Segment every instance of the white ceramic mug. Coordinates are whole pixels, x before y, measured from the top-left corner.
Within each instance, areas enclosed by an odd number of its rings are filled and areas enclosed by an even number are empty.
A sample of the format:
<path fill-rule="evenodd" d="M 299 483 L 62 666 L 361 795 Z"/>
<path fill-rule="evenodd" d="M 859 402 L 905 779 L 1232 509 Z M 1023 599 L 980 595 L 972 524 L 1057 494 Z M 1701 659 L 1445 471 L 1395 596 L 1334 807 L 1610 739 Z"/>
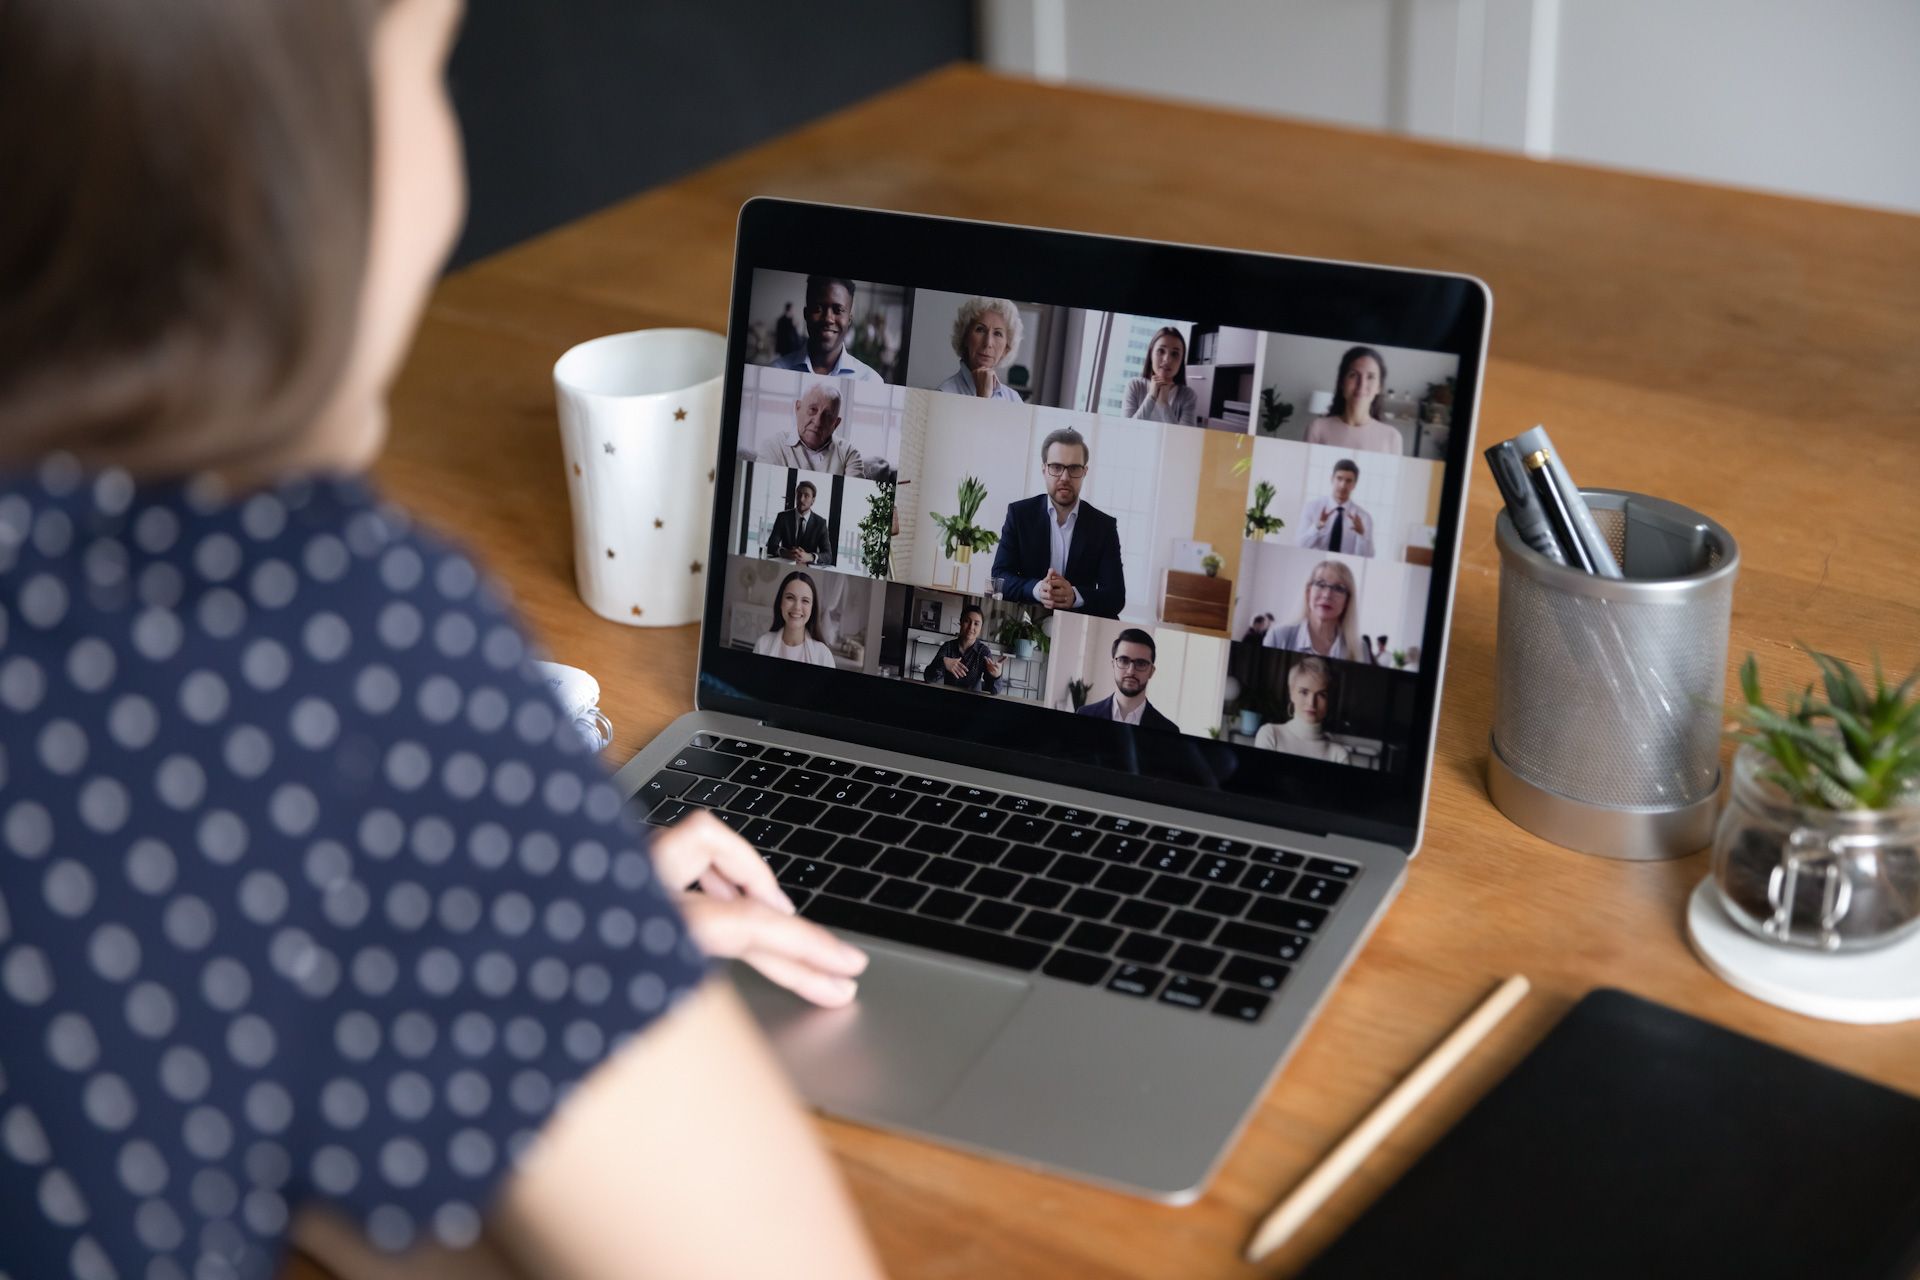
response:
<path fill-rule="evenodd" d="M 697 621 L 702 614 L 719 433 L 725 342 L 723 335 L 699 329 L 653 329 L 605 336 L 573 347 L 555 363 L 554 377 L 566 477 L 573 510 L 576 582 L 585 604 L 602 617 L 636 626 L 675 626 Z"/>

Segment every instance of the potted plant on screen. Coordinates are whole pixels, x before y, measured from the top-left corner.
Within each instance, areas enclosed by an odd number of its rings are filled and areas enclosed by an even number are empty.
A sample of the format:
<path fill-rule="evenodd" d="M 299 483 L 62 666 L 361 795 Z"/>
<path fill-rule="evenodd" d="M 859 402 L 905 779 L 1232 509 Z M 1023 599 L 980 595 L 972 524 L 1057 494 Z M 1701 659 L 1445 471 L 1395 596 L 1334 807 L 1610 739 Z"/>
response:
<path fill-rule="evenodd" d="M 880 578 L 890 576 L 891 532 L 895 501 L 893 485 L 880 485 L 869 498 L 869 510 L 857 526 L 861 564 L 871 577 Z"/>
<path fill-rule="evenodd" d="M 1047 652 L 1050 647 L 1049 639 L 1037 622 L 1033 621 L 1025 609 L 1021 609 L 1003 619 L 996 634 L 997 641 L 1005 648 L 1011 649 L 1015 657 L 1023 660 L 1031 658 L 1036 651 Z"/>
<path fill-rule="evenodd" d="M 1067 689 L 1071 710 L 1077 713 L 1085 704 L 1091 688 L 1089 681 L 1074 677 L 1067 682 Z"/>
<path fill-rule="evenodd" d="M 1851 951 L 1879 947 L 1920 930 L 1920 669 L 1892 687 L 1876 659 L 1872 691 L 1844 661 L 1814 651 L 1821 689 L 1810 684 L 1775 709 L 1763 698 L 1756 661 L 1750 654 L 1740 670 L 1744 704 L 1738 711 L 1731 794 L 1715 832 L 1712 874 L 1722 905 L 1748 931 L 1774 942 L 1829 951 Z"/>
<path fill-rule="evenodd" d="M 970 564 L 973 552 L 991 550 L 999 540 L 998 534 L 975 525 L 973 521 L 987 495 L 987 489 L 976 477 L 967 476 L 958 487 L 956 515 L 944 516 L 936 512 L 930 513 L 932 519 L 942 532 L 944 551 L 948 559 L 960 564 Z"/>
<path fill-rule="evenodd" d="M 1278 493 L 1273 484 L 1264 480 L 1257 483 L 1254 490 L 1254 502 L 1246 511 L 1244 537 L 1256 541 L 1262 541 L 1267 534 L 1279 531 L 1284 527 L 1284 521 L 1279 517 L 1268 513 L 1268 507 Z"/>
<path fill-rule="evenodd" d="M 1277 388 L 1270 387 L 1262 389 L 1260 398 L 1259 428 L 1263 434 L 1275 435 L 1294 413 L 1294 404 L 1280 400 Z"/>
<path fill-rule="evenodd" d="M 1210 552 L 1202 557 L 1200 563 L 1205 575 L 1211 578 L 1216 577 L 1223 563 L 1222 558 L 1217 554 Z"/>

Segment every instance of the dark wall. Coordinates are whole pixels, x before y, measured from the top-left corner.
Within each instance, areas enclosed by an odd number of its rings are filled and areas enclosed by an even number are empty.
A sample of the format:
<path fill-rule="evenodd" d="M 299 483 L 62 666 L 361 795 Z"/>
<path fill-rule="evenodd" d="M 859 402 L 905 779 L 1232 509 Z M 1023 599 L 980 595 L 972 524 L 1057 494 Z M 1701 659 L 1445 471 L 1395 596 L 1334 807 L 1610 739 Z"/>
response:
<path fill-rule="evenodd" d="M 975 56 L 971 0 L 849 0 L 799 5 L 738 0 L 472 0 L 449 75 L 465 132 L 471 194 L 469 219 L 454 264 L 473 260 L 957 59 Z"/>

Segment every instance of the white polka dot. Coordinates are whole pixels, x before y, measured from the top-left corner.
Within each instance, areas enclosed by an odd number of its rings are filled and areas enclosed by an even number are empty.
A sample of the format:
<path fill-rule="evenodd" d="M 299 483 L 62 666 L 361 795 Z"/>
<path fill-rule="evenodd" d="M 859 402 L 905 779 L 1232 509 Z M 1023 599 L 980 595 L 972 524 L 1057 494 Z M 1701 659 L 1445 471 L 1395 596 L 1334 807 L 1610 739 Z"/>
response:
<path fill-rule="evenodd" d="M 529 699 L 521 704 L 514 716 L 514 727 L 517 734 L 525 741 L 531 744 L 539 744 L 552 740 L 558 723 L 558 717 L 553 707 L 545 699 Z"/>
<path fill-rule="evenodd" d="M 468 1068 L 453 1073 L 448 1079 L 446 1085 L 446 1099 L 448 1107 L 456 1114 L 468 1118 L 474 1118 L 484 1113 L 491 1103 L 491 1089 L 484 1075 Z"/>
<path fill-rule="evenodd" d="M 107 1132 L 121 1132 L 131 1123 L 137 1114 L 137 1106 L 131 1090 L 123 1078 L 113 1073 L 100 1073 L 90 1079 L 83 1093 L 83 1110 L 95 1126 Z"/>
<path fill-rule="evenodd" d="M 650 955 L 663 956 L 670 952 L 678 940 L 677 930 L 669 920 L 659 915 L 648 919 L 642 927 L 640 936 L 641 946 Z"/>
<path fill-rule="evenodd" d="M 468 838 L 468 852 L 476 864 L 486 870 L 495 870 L 505 864 L 511 854 L 510 838 L 504 827 L 494 822 L 483 822 L 473 827 Z"/>
<path fill-rule="evenodd" d="M 477 927 L 484 913 L 484 908 L 478 894 L 466 886 L 453 886 L 441 894 L 437 910 L 437 918 L 442 926 L 453 934 L 465 934 Z"/>
<path fill-rule="evenodd" d="M 365 1121 L 369 1110 L 369 1101 L 365 1091 L 356 1081 L 338 1076 L 326 1084 L 320 1093 L 320 1108 L 323 1119 L 334 1128 L 343 1131 L 351 1131 Z"/>
<path fill-rule="evenodd" d="M 141 571 L 136 584 L 136 593 L 143 603 L 152 608 L 171 611 L 178 608 L 184 596 L 185 585 L 184 574 L 170 562 L 161 561 L 149 565 Z"/>
<path fill-rule="evenodd" d="M 644 1014 L 656 1013 L 664 1006 L 667 992 L 664 981 L 659 975 L 650 972 L 637 975 L 628 985 L 628 999 L 637 1011 Z"/>
<path fill-rule="evenodd" d="M 166 608 L 148 607 L 137 616 L 132 627 L 132 639 L 135 649 L 149 661 L 160 662 L 169 660 L 179 651 L 185 632 L 177 615 Z"/>
<path fill-rule="evenodd" d="M 51 846 L 53 829 L 51 817 L 46 808 L 34 800 L 20 800 L 10 807 L 0 828 L 8 845 L 16 855 L 32 860 L 43 856 Z"/>
<path fill-rule="evenodd" d="M 528 970 L 527 987 L 536 998 L 549 1003 L 564 998 L 570 986 L 570 975 L 566 965 L 556 958 L 548 956 L 537 960 Z"/>
<path fill-rule="evenodd" d="M 129 981 L 138 971 L 141 959 L 140 945 L 132 931 L 123 925 L 111 923 L 98 927 L 89 939 L 88 950 L 90 965 L 101 978 L 116 983 Z"/>
<path fill-rule="evenodd" d="M 542 788 L 542 797 L 547 806 L 558 814 L 569 814 L 576 810 L 580 804 L 584 793 L 584 785 L 579 776 L 567 769 L 551 773 Z"/>
<path fill-rule="evenodd" d="M 585 930 L 585 913 L 579 904 L 569 899 L 560 898 L 549 902 L 543 916 L 543 923 L 547 934 L 557 942 L 567 943 L 574 942 Z"/>
<path fill-rule="evenodd" d="M 84 766 L 88 756 L 88 744 L 85 734 L 74 721 L 62 718 L 49 721 L 43 728 L 37 739 L 37 752 L 41 762 L 49 771 L 62 776 L 70 776 Z"/>
<path fill-rule="evenodd" d="M 361 817 L 357 834 L 360 845 L 371 856 L 383 860 L 393 858 L 402 848 L 405 837 L 405 827 L 398 815 L 389 809 L 379 808 L 369 811 Z"/>
<path fill-rule="evenodd" d="M 19 1004 L 34 1006 L 44 1003 L 53 993 L 54 983 L 52 971 L 43 952 L 30 945 L 16 944 L 7 953 L 4 961 L 0 961 L 0 986 Z"/>
<path fill-rule="evenodd" d="M 235 1019 L 228 1028 L 226 1043 L 229 1055 L 242 1066 L 257 1069 L 265 1066 L 274 1056 L 277 1050 L 277 1039 L 270 1025 L 258 1015 L 246 1014 Z"/>
<path fill-rule="evenodd" d="M 418 1122 L 430 1113 L 433 1103 L 433 1089 L 425 1077 L 415 1071 L 404 1071 L 397 1074 L 390 1080 L 387 1091 L 387 1107 L 397 1118 L 409 1122 Z"/>
<path fill-rule="evenodd" d="M 303 645 L 310 656 L 320 662 L 329 663 L 343 658 L 351 645 L 351 632 L 345 621 L 337 613 L 323 612 L 312 615 L 304 626 L 302 634 Z"/>
<path fill-rule="evenodd" d="M 366 1227 L 368 1240 L 379 1249 L 392 1253 L 407 1249 L 414 1242 L 415 1230 L 411 1217 L 400 1207 L 384 1203 L 367 1216 Z M 389 1180 L 397 1186 L 402 1185 L 389 1176 Z M 424 1177 L 424 1156 L 420 1174 Z"/>
<path fill-rule="evenodd" d="M 185 1229 L 174 1210 L 165 1201 L 156 1198 L 144 1201 L 136 1211 L 134 1221 L 135 1233 L 146 1247 L 158 1253 L 169 1253 L 178 1248 L 185 1240 Z"/>
<path fill-rule="evenodd" d="M 303 861 L 303 871 L 310 885 L 324 891 L 344 881 L 350 876 L 352 868 L 351 856 L 337 841 L 321 840 L 309 847 Z"/>
<path fill-rule="evenodd" d="M 149 1039 L 161 1039 L 170 1033 L 175 1025 L 177 1011 L 172 995 L 163 987 L 153 982 L 140 982 L 130 990 L 125 1005 L 125 1014 L 129 1027 L 138 1034 Z"/>
<path fill-rule="evenodd" d="M 130 812 L 131 801 L 126 788 L 114 778 L 96 777 L 82 785 L 79 795 L 79 811 L 82 822 L 90 829 L 101 834 L 111 834 L 119 830 L 126 822 Z"/>
<path fill-rule="evenodd" d="M 451 795 L 460 800 L 470 800 L 477 796 L 485 786 L 487 778 L 486 766 L 479 756 L 471 752 L 459 751 L 450 756 L 442 770 L 442 784 Z"/>
<path fill-rule="evenodd" d="M 272 743 L 264 731 L 253 725 L 240 725 L 229 733 L 223 746 L 223 758 L 229 770 L 237 776 L 247 780 L 257 779 L 271 767 L 273 752 Z"/>
<path fill-rule="evenodd" d="M 398 981 L 398 963 L 392 953 L 384 947 L 366 947 L 357 953 L 352 963 L 352 974 L 355 987 L 368 997 L 379 998 L 391 991 Z"/>
<path fill-rule="evenodd" d="M 111 592 L 111 598 L 124 603 L 124 588 L 127 580 L 130 558 L 126 548 L 118 542 L 110 539 L 100 538 L 90 543 L 83 557 L 83 567 L 90 584 L 104 592 Z"/>
<path fill-rule="evenodd" d="M 394 744 L 387 752 L 385 762 L 385 775 L 389 783 L 398 790 L 410 792 L 418 789 L 429 778 L 432 768 L 431 759 L 424 747 L 410 740 L 404 740 Z"/>
<path fill-rule="evenodd" d="M 614 907 L 603 911 L 599 919 L 597 929 L 598 936 L 607 946 L 623 949 L 632 945 L 638 933 L 638 925 L 632 913 L 623 907 Z"/>
<path fill-rule="evenodd" d="M 243 1112 L 249 1124 L 256 1131 L 270 1135 L 282 1133 L 292 1122 L 294 1109 L 291 1097 L 280 1084 L 270 1081 L 259 1081 L 249 1087 L 243 1103 Z"/>
<path fill-rule="evenodd" d="M 437 1208 L 432 1219 L 432 1228 L 435 1238 L 448 1249 L 463 1250 L 473 1245 L 479 1238 L 482 1227 L 481 1217 L 475 1209 L 463 1203 L 449 1202 Z"/>
<path fill-rule="evenodd" d="M 190 1184 L 189 1195 L 190 1203 L 203 1216 L 212 1219 L 225 1219 L 237 1209 L 239 1194 L 238 1189 L 232 1178 L 221 1170 L 209 1168 L 197 1173 Z"/>
<path fill-rule="evenodd" d="M 471 694 L 467 703 L 467 721 L 472 728 L 483 733 L 498 732 L 508 721 L 511 711 L 510 703 L 503 693 L 491 687 L 482 687 Z"/>
<path fill-rule="evenodd" d="M 407 1010 L 396 1017 L 390 1031 L 391 1044 L 401 1056 L 415 1060 L 425 1058 L 431 1053 L 438 1036 L 437 1027 L 432 1019 L 419 1010 Z"/>
<path fill-rule="evenodd" d="M 155 774 L 155 793 L 162 802 L 170 808 L 184 812 L 198 806 L 206 792 L 206 779 L 204 771 L 196 760 L 188 756 L 176 754 L 163 759 Z"/>
<path fill-rule="evenodd" d="M 452 659 L 463 658 L 472 651 L 477 641 L 477 626 L 468 615 L 458 612 L 449 612 L 442 615 L 433 626 L 433 638 L 436 649 L 445 657 Z"/>
<path fill-rule="evenodd" d="M 416 696 L 416 706 L 423 717 L 433 724 L 444 724 L 450 722 L 458 715 L 462 700 L 460 688 L 454 681 L 443 675 L 435 674 L 423 681 Z"/>
<path fill-rule="evenodd" d="M 268 805 L 270 818 L 277 830 L 290 837 L 304 836 L 316 825 L 319 815 L 319 803 L 313 792 L 305 786 L 297 783 L 287 783 L 275 788 Z"/>
<path fill-rule="evenodd" d="M 389 890 L 385 900 L 385 913 L 389 921 L 396 927 L 409 932 L 417 930 L 426 923 L 431 913 L 431 901 L 424 887 L 410 881 L 401 881 Z"/>
<path fill-rule="evenodd" d="M 97 637 L 87 637 L 77 641 L 69 651 L 67 662 L 68 677 L 75 687 L 86 693 L 98 693 L 111 683 L 118 666 L 111 647 Z"/>
<path fill-rule="evenodd" d="M 23 621 L 36 628 L 46 630 L 56 626 L 66 615 L 68 604 L 68 594 L 65 586 L 56 577 L 43 573 L 28 580 L 19 591 L 18 608 Z"/>
<path fill-rule="evenodd" d="M 44 1172 L 38 1185 L 38 1202 L 42 1213 L 57 1226 L 72 1228 L 83 1224 L 89 1216 L 89 1208 L 79 1189 L 65 1171 L 55 1168 Z"/>
<path fill-rule="evenodd" d="M 587 840 L 575 845 L 569 855 L 569 868 L 576 879 L 588 884 L 596 884 L 605 879 L 609 871 L 611 860 L 606 847 L 597 841 Z"/>
<path fill-rule="evenodd" d="M 190 720 L 202 725 L 211 724 L 225 714 L 230 703 L 229 691 L 224 681 L 215 673 L 203 669 L 191 673 L 182 683 L 180 694 L 180 708 Z"/>
<path fill-rule="evenodd" d="M 489 630 L 482 647 L 483 658 L 493 669 L 505 671 L 515 668 L 526 655 L 526 644 L 512 627 L 501 625 Z"/>
<path fill-rule="evenodd" d="M 338 734 L 339 726 L 338 715 L 330 704 L 320 698 L 310 696 L 301 699 L 294 707 L 290 717 L 290 732 L 297 743 L 310 750 L 321 750 L 332 744 Z"/>
<path fill-rule="evenodd" d="M 45 677 L 38 665 L 24 656 L 15 656 L 0 666 L 0 703 L 20 714 L 31 712 L 39 705 L 45 690 Z"/>
<path fill-rule="evenodd" d="M 249 1180 L 256 1186 L 272 1190 L 276 1190 L 284 1186 L 291 1175 L 291 1159 L 285 1148 L 275 1142 L 259 1141 L 250 1145 L 244 1158 L 245 1171 Z"/>
<path fill-rule="evenodd" d="M 285 1200 L 274 1192 L 256 1189 L 245 1195 L 242 1208 L 242 1217 L 249 1229 L 258 1236 L 269 1239 L 276 1238 L 284 1231 L 289 1220 L 289 1212 Z"/>
<path fill-rule="evenodd" d="M 465 1056 L 477 1059 L 487 1057 L 492 1051 L 497 1039 L 497 1035 L 493 1021 L 484 1014 L 474 1011 L 467 1011 L 456 1017 L 452 1028 L 451 1037 L 456 1049 Z"/>
<path fill-rule="evenodd" d="M 90 910 L 95 900 L 95 886 L 93 876 L 82 864 L 71 859 L 60 859 L 49 866 L 43 881 L 43 893 L 48 906 L 57 914 L 69 918 L 77 918 Z"/>
<path fill-rule="evenodd" d="M 249 834 L 245 824 L 237 815 L 227 810 L 215 810 L 206 814 L 198 824 L 196 838 L 201 852 L 210 860 L 222 865 L 228 865 L 238 860 L 245 852 L 249 843 Z"/>
<path fill-rule="evenodd" d="M 509 937 L 522 936 L 533 925 L 534 911 L 532 903 L 525 895 L 515 891 L 509 891 L 495 899 L 491 913 L 491 917 L 495 930 Z"/>
<path fill-rule="evenodd" d="M 424 565 L 420 556 L 411 546 L 401 545 L 388 550 L 381 558 L 379 568 L 380 578 L 389 590 L 397 594 L 411 593 L 422 581 Z"/>
<path fill-rule="evenodd" d="M 492 795 L 502 803 L 512 807 L 523 805 L 532 796 L 536 783 L 532 770 L 523 762 L 516 760 L 507 760 L 495 768 L 492 779 Z"/>
<path fill-rule="evenodd" d="M 434 582 L 437 590 L 445 597 L 451 600 L 463 599 L 473 591 L 478 581 L 477 573 L 470 561 L 460 555 L 449 555 L 440 560 L 434 571 Z"/>
<path fill-rule="evenodd" d="M 74 528 L 72 519 L 63 509 L 49 508 L 41 512 L 35 522 L 32 535 L 34 544 L 41 554 L 49 559 L 56 559 L 66 554 L 72 545 Z"/>
<path fill-rule="evenodd" d="M 18 493 L 0 494 L 0 547 L 16 545 L 25 540 L 31 527 L 32 519 L 31 505 L 23 495 Z"/>
<path fill-rule="evenodd" d="M 523 1113 L 530 1115 L 543 1115 L 552 1104 L 553 1092 L 551 1083 L 545 1075 L 535 1070 L 530 1069 L 517 1072 L 509 1082 L 508 1095 L 513 1106 Z"/>
<path fill-rule="evenodd" d="M 151 744 L 158 732 L 158 715 L 153 703 L 141 694 L 126 694 L 117 699 L 109 710 L 107 723 L 110 735 L 117 744 L 129 751 L 139 751 Z"/>
<path fill-rule="evenodd" d="M 456 989 L 461 979 L 461 966 L 449 949 L 436 947 L 428 950 L 421 955 L 416 965 L 416 980 L 425 991 L 434 996 L 445 997 Z"/>
<path fill-rule="evenodd" d="M 494 998 L 501 998 L 510 993 L 517 979 L 517 969 L 513 960 L 503 952 L 495 950 L 483 953 L 475 962 L 474 971 L 475 986 L 481 993 Z"/>
<path fill-rule="evenodd" d="M 206 1059 L 196 1050 L 188 1046 L 175 1045 L 162 1054 L 159 1065 L 159 1077 L 163 1090 L 173 1099 L 182 1103 L 193 1103 L 203 1097 L 210 1085 L 211 1072 Z"/>
<path fill-rule="evenodd" d="M 332 952 L 324 948 L 316 948 L 312 954 L 310 963 L 294 978 L 302 995 L 311 999 L 320 1000 L 330 996 L 340 981 L 341 971 L 338 959 Z"/>
<path fill-rule="evenodd" d="M 215 1009 L 222 1012 L 235 1012 L 246 1004 L 251 995 L 252 981 L 247 969 L 232 957 L 214 957 L 202 970 L 200 986 L 203 998 Z"/>
<path fill-rule="evenodd" d="M 245 625 L 247 612 L 245 603 L 236 591 L 223 587 L 216 587 L 204 593 L 195 611 L 196 621 L 211 638 L 226 640 L 238 635 Z"/>
<path fill-rule="evenodd" d="M 329 922 L 342 929 L 353 929 L 363 922 L 370 909 L 370 897 L 364 886 L 357 881 L 347 880 L 336 883 L 325 891 L 321 909 Z"/>
<path fill-rule="evenodd" d="M 303 552 L 302 561 L 307 574 L 323 584 L 337 581 L 345 574 L 349 566 L 349 555 L 345 544 L 334 535 L 322 533 L 309 540 Z"/>
<path fill-rule="evenodd" d="M 380 515 L 373 512 L 361 511 L 349 518 L 345 540 L 355 554 L 365 558 L 370 558 L 378 553 L 392 537 L 387 523 Z"/>
<path fill-rule="evenodd" d="M 211 910 L 203 900 L 190 895 L 184 895 L 171 900 L 163 915 L 163 930 L 170 941 L 180 950 L 195 951 L 205 947 L 212 940 L 216 921 Z"/>
<path fill-rule="evenodd" d="M 576 1061 L 586 1065 L 599 1062 L 605 1048 L 605 1035 L 597 1025 L 581 1018 L 570 1023 L 562 1034 L 563 1046 L 567 1054 Z"/>
<path fill-rule="evenodd" d="M 298 586 L 295 571 L 283 560 L 271 559 L 257 566 L 249 578 L 249 593 L 256 604 L 262 608 L 271 610 L 283 608 L 293 600 Z"/>
<path fill-rule="evenodd" d="M 243 553 L 237 541 L 228 534 L 216 532 L 208 535 L 196 546 L 192 559 L 196 571 L 208 581 L 222 582 L 232 577 L 239 569 Z"/>
<path fill-rule="evenodd" d="M 51 1148 L 45 1133 L 37 1118 L 26 1104 L 15 1104 L 0 1119 L 0 1144 L 17 1163 L 36 1168 L 51 1159 Z"/>
<path fill-rule="evenodd" d="M 391 711 L 398 702 L 401 695 L 401 682 L 392 668 L 382 664 L 373 664 L 364 669 L 356 679 L 354 691 L 356 704 L 371 715 L 383 715 Z"/>
<path fill-rule="evenodd" d="M 382 608 L 376 622 L 377 634 L 384 645 L 392 650 L 405 651 L 418 643 L 424 629 L 424 623 L 420 613 L 412 605 L 397 600 Z"/>
<path fill-rule="evenodd" d="M 98 1039 L 90 1023 L 81 1013 L 64 1012 L 55 1016 L 49 1024 L 46 1034 L 46 1049 L 51 1062 L 67 1071 L 80 1072 L 91 1070 L 98 1061 L 100 1048 Z"/>
<path fill-rule="evenodd" d="M 584 1004 L 597 1005 L 604 1003 L 612 994 L 612 977 L 604 967 L 594 964 L 587 964 L 579 967 L 574 973 L 573 990 L 575 999 Z"/>
<path fill-rule="evenodd" d="M 585 804 L 585 811 L 588 817 L 602 824 L 612 823 L 618 818 L 622 807 L 622 797 L 607 783 L 596 783 L 588 789 Z"/>
<path fill-rule="evenodd" d="M 189 1111 L 182 1124 L 182 1141 L 189 1152 L 201 1160 L 210 1162 L 222 1159 L 232 1147 L 233 1128 L 224 1113 L 210 1106 L 196 1106 Z"/>
<path fill-rule="evenodd" d="M 339 1196 L 347 1194 L 357 1185 L 360 1176 L 358 1162 L 348 1150 L 335 1145 L 327 1145 L 316 1151 L 312 1160 L 310 1173 L 316 1188 L 330 1195 Z"/>
<path fill-rule="evenodd" d="M 260 692 L 271 692 L 283 686 L 290 674 L 291 660 L 285 647 L 273 639 L 263 637 L 250 642 L 241 658 L 242 676 L 251 687 Z"/>
<path fill-rule="evenodd" d="M 262 492 L 254 495 L 245 502 L 240 513 L 240 523 L 247 535 L 257 541 L 269 541 L 279 536 L 286 526 L 286 508 L 274 494 Z"/>
<path fill-rule="evenodd" d="M 139 548 L 152 555 L 162 555 L 173 546 L 179 534 L 179 520 L 167 507 L 149 506 L 134 520 L 133 529 L 134 538 Z"/>
<path fill-rule="evenodd" d="M 144 1139 L 133 1139 L 121 1148 L 116 1161 L 116 1169 L 122 1185 L 135 1196 L 153 1196 L 165 1189 L 169 1176 L 169 1168 L 160 1151 L 150 1142 Z"/>
<path fill-rule="evenodd" d="M 497 1153 L 492 1139 L 483 1131 L 473 1128 L 466 1128 L 457 1132 L 448 1143 L 448 1162 L 455 1172 L 468 1179 L 479 1180 L 491 1172 L 497 1159 Z"/>
<path fill-rule="evenodd" d="M 176 861 L 170 849 L 158 840 L 146 837 L 135 842 L 128 851 L 126 862 L 126 873 L 130 883 L 143 892 L 155 895 L 166 892 L 172 887 L 177 873 Z"/>
<path fill-rule="evenodd" d="M 97 1241 L 90 1236 L 83 1235 L 74 1242 L 68 1260 L 73 1280 L 118 1280 L 118 1273 Z"/>

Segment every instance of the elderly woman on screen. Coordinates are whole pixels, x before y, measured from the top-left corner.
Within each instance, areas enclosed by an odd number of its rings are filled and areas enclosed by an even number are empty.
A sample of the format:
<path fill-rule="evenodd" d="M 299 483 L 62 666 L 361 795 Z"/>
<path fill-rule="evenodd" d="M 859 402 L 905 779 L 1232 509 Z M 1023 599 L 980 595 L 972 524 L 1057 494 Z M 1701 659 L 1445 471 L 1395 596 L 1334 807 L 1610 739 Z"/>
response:
<path fill-rule="evenodd" d="M 1350 751 L 1326 736 L 1325 721 L 1337 686 L 1332 667 L 1323 659 L 1311 656 L 1296 661 L 1287 677 L 1287 703 L 1289 715 L 1286 720 L 1262 725 L 1255 738 L 1255 747 L 1342 764 L 1350 763 Z"/>
<path fill-rule="evenodd" d="M 1302 617 L 1287 625 L 1268 628 L 1263 646 L 1368 664 L 1374 663 L 1373 653 L 1358 629 L 1356 580 L 1349 566 L 1332 558 L 1318 562 L 1309 574 L 1304 588 Z"/>
<path fill-rule="evenodd" d="M 1023 403 L 1018 393 L 1001 379 L 998 372 L 1012 360 L 1020 345 L 1024 327 L 1017 306 L 1009 300 L 975 296 L 964 301 L 957 311 L 952 339 L 961 367 L 935 389 L 942 392 Z"/>

